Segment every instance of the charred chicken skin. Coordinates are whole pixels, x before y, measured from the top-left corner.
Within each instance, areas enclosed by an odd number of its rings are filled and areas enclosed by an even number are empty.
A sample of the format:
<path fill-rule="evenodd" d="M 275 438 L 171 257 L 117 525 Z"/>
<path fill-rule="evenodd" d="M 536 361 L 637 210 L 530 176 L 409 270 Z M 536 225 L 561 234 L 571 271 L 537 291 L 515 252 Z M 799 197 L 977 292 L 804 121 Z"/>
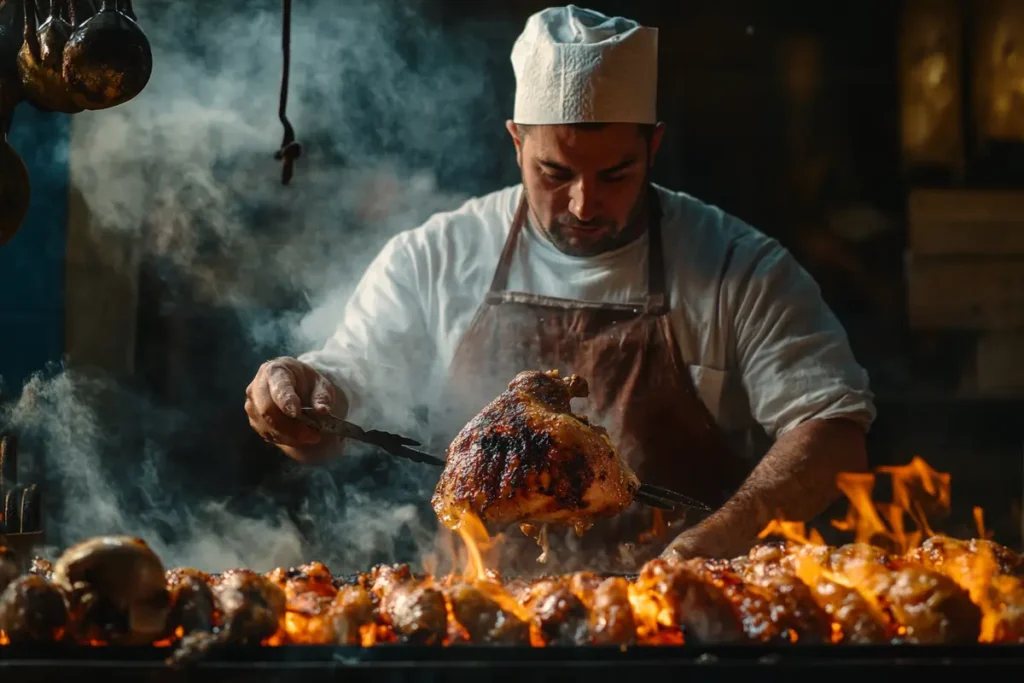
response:
<path fill-rule="evenodd" d="M 447 463 L 431 501 L 443 525 L 456 531 L 466 512 L 474 514 L 486 524 L 498 528 L 520 523 L 572 525 L 581 533 L 598 518 L 614 516 L 627 509 L 639 487 L 639 479 L 619 456 L 606 431 L 570 411 L 571 398 L 588 396 L 586 380 L 575 375 L 562 379 L 556 371 L 546 372 L 530 371 L 519 373 L 503 392 L 464 427 L 447 450 Z"/>

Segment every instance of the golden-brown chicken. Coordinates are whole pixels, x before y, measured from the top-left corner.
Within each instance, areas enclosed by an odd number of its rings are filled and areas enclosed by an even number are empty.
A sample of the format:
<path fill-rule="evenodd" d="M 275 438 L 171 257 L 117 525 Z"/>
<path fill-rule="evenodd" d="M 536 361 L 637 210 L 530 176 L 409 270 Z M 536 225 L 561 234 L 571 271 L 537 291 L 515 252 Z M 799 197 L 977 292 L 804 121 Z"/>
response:
<path fill-rule="evenodd" d="M 432 498 L 433 508 L 444 525 L 455 531 L 467 510 L 487 524 L 497 527 L 531 522 L 572 525 L 581 533 L 599 518 L 613 516 L 627 509 L 640 485 L 637 477 L 621 459 L 606 431 L 570 411 L 570 399 L 588 396 L 587 382 L 576 375 L 563 379 L 556 372 L 522 371 L 503 392 L 462 429 L 447 451 L 447 463 Z"/>

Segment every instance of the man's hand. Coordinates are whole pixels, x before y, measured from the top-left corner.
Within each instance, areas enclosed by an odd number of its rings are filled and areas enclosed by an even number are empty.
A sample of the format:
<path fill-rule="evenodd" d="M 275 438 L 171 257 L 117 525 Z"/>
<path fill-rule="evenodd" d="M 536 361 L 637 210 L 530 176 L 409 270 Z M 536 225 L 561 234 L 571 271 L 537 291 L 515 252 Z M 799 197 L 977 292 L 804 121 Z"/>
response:
<path fill-rule="evenodd" d="M 267 441 L 278 445 L 288 455 L 299 460 L 321 459 L 321 453 L 316 456 L 304 452 L 322 444 L 325 439 L 320 432 L 299 420 L 303 406 L 311 406 L 317 413 L 325 414 L 330 412 L 343 417 L 347 412 L 347 401 L 343 394 L 325 377 L 311 366 L 294 358 L 282 357 L 264 363 L 246 390 L 245 408 L 251 427 Z"/>
<path fill-rule="evenodd" d="M 867 469 L 864 428 L 857 423 L 846 419 L 813 419 L 799 425 L 780 437 L 739 489 L 721 508 L 697 525 L 684 531 L 671 543 L 661 556 L 685 559 L 694 557 L 731 558 L 747 552 L 767 524 L 781 514 L 786 520 L 807 522 L 825 510 L 840 494 L 836 484 L 837 475 L 844 472 L 861 472 Z"/>

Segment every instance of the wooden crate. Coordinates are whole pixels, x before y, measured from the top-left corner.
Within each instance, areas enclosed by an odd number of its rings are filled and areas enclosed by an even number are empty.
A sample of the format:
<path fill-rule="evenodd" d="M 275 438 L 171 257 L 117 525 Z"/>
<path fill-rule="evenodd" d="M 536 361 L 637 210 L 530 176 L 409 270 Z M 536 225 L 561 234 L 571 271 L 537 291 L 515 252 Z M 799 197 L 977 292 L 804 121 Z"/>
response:
<path fill-rule="evenodd" d="M 908 254 L 905 263 L 909 325 L 912 329 L 953 330 L 1003 330 L 1024 329 L 1024 257 L 921 256 L 917 254 Z"/>
<path fill-rule="evenodd" d="M 989 255 L 993 256 L 1024 255 L 1024 192 L 988 190 L 913 190 L 908 199 L 908 229 L 909 247 L 912 252 L 923 255 Z"/>

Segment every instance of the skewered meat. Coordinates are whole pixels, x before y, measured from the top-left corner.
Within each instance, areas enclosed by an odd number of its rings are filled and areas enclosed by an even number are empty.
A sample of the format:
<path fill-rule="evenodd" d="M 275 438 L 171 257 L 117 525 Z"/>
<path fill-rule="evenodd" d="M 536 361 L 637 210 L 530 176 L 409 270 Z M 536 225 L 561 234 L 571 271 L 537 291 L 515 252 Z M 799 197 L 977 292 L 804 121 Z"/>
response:
<path fill-rule="evenodd" d="M 175 635 L 180 636 L 198 631 L 211 632 L 216 625 L 217 604 L 210 586 L 211 577 L 205 573 L 191 568 L 180 568 L 167 571 L 166 579 L 171 601 L 171 609 L 168 621 L 169 630 Z"/>
<path fill-rule="evenodd" d="M 520 373 L 502 393 L 465 426 L 448 448 L 447 461 L 431 503 L 443 525 L 456 531 L 465 513 L 472 512 L 486 524 L 498 527 L 532 522 L 572 525 L 581 533 L 598 518 L 613 516 L 627 509 L 640 485 L 636 476 L 621 459 L 605 430 L 570 412 L 570 399 L 588 395 L 587 382 L 575 374 L 563 380 L 556 371 L 545 373 L 532 371 Z"/>
<path fill-rule="evenodd" d="M 170 605 L 169 593 L 166 586 L 164 568 L 160 560 L 142 539 L 126 536 L 105 536 L 88 540 L 71 547 L 58 559 L 53 571 L 53 580 L 68 596 L 74 624 L 78 627 L 77 637 L 81 640 L 93 640 L 121 644 L 137 644 L 148 643 L 162 636 L 166 628 Z"/>
<path fill-rule="evenodd" d="M 408 642 L 425 645 L 440 644 L 447 634 L 447 606 L 443 592 L 422 582 L 411 580 L 397 583 L 381 600 L 380 612 L 398 635 Z"/>
<path fill-rule="evenodd" d="M 448 589 L 446 593 L 452 608 L 453 617 L 465 631 L 470 643 L 481 644 L 485 643 L 496 644 L 521 645 L 530 643 L 529 624 L 511 611 L 504 608 L 501 604 L 478 587 L 464 583 L 460 583 Z"/>
<path fill-rule="evenodd" d="M 61 591 L 42 577 L 29 574 L 16 579 L 9 584 L 0 596 L 0 630 L 7 634 L 10 643 L 51 642 L 61 640 L 68 622 L 67 604 Z"/>

